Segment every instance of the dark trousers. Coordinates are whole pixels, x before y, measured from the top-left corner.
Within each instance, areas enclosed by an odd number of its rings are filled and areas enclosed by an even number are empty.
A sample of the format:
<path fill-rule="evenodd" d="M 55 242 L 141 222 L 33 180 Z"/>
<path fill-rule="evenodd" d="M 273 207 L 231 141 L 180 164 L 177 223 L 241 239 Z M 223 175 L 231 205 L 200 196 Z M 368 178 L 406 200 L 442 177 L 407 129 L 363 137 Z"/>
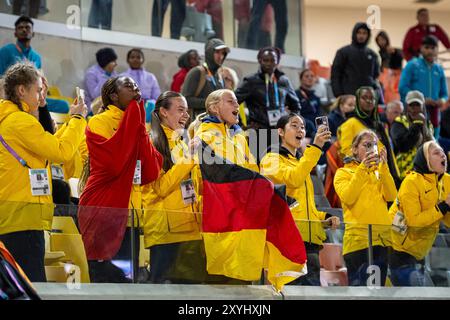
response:
<path fill-rule="evenodd" d="M 424 286 L 424 262 L 416 260 L 416 258 L 404 252 L 400 252 L 393 250 L 390 261 L 391 281 L 394 286 Z"/>
<path fill-rule="evenodd" d="M 132 281 L 128 278 L 127 278 L 123 270 L 116 266 L 110 261 L 102 261 L 88 260 L 91 283 L 128 283 Z M 112 260 L 125 260 L 130 262 L 130 268 L 134 268 L 134 273 L 136 277 L 138 275 L 140 242 L 139 239 L 140 234 L 138 228 L 135 228 L 134 239 L 131 236 L 131 228 L 127 227 L 121 246 L 117 254 L 113 258 Z M 135 247 L 135 258 L 132 264 L 131 249 L 132 242 Z"/>
<path fill-rule="evenodd" d="M 186 14 L 186 5 L 185 0 L 154 0 L 153 4 L 152 13 L 152 36 L 156 36 L 160 37 L 162 33 L 162 29 L 164 18 L 165 13 L 170 2 L 172 7 L 171 11 L 170 30 L 172 39 L 179 39 L 180 37 L 182 27 Z"/>
<path fill-rule="evenodd" d="M 251 12 L 251 16 L 250 23 L 247 40 L 248 48 L 253 49 L 259 49 L 257 46 L 257 41 L 258 37 L 256 35 L 261 32 L 260 28 L 261 22 L 266 6 L 270 3 L 274 9 L 276 28 L 275 42 L 275 46 L 279 48 L 284 52 L 285 52 L 284 44 L 287 33 L 288 27 L 288 22 L 287 7 L 286 0 L 253 0 L 253 6 Z"/>
<path fill-rule="evenodd" d="M 39 11 L 40 4 L 40 0 L 29 0 L 28 2 L 27 0 L 28 6 L 26 6 L 27 11 L 26 9 L 25 15 L 26 15 L 32 18 L 37 18 Z M 16 15 L 21 15 L 21 10 L 24 3 L 24 0 L 14 0 L 13 3 L 13 14 Z"/>
<path fill-rule="evenodd" d="M 44 231 L 31 230 L 29 231 L 24 231 L 16 232 L 0 235 L 0 241 L 2 241 L 6 247 L 26 274 L 30 281 L 35 282 L 47 282 L 45 271 L 44 261 L 45 251 L 45 246 Z"/>
<path fill-rule="evenodd" d="M 93 0 L 90 10 L 88 20 L 88 26 L 91 28 L 98 28 L 102 29 L 111 30 L 112 12 L 112 0 Z"/>
<path fill-rule="evenodd" d="M 347 269 L 348 278 L 349 282 L 349 286 L 366 286 L 370 273 L 368 273 L 368 249 L 365 249 L 353 252 L 344 255 L 344 259 Z M 379 246 L 373 246 L 373 264 L 380 268 L 380 285 L 383 286 L 385 285 L 388 263 L 388 257 L 389 255 L 387 247 Z"/>
<path fill-rule="evenodd" d="M 315 286 L 320 286 L 320 267 L 319 252 L 320 246 L 313 244 L 305 243 L 306 250 L 307 254 L 307 269 L 308 273 L 306 275 L 302 276 L 291 282 L 287 285 L 292 285 Z"/>

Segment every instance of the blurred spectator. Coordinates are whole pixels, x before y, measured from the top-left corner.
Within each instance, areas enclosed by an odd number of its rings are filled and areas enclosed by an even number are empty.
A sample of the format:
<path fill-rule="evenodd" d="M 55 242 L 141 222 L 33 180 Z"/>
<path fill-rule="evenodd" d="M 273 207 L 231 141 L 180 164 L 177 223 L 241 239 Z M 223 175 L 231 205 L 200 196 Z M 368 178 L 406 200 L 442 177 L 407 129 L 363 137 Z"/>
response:
<path fill-rule="evenodd" d="M 418 24 L 410 28 L 407 32 L 404 39 L 403 44 L 403 52 L 404 58 L 408 61 L 415 57 L 419 57 L 421 50 L 422 41 L 424 37 L 429 35 L 433 35 L 438 38 L 447 49 L 450 49 L 450 41 L 447 35 L 443 29 L 437 24 L 430 24 L 429 12 L 427 8 L 422 8 L 417 11 L 417 16 Z"/>
<path fill-rule="evenodd" d="M 324 67 L 320 66 L 319 61 L 315 60 L 309 60 L 307 66 L 312 71 L 315 76 L 315 83 L 313 87 L 314 92 L 316 96 L 320 98 L 321 106 L 327 110 L 329 110 L 329 107 L 335 99 L 332 90 L 330 80 L 329 68 Z"/>
<path fill-rule="evenodd" d="M 338 97 L 331 107 L 331 111 L 328 116 L 329 127 L 332 134 L 332 137 L 336 138 L 337 134 L 337 130 L 346 120 L 349 114 L 353 112 L 355 108 L 356 100 L 354 95 L 343 95 Z"/>
<path fill-rule="evenodd" d="M 33 26 L 34 26 L 33 20 L 26 16 L 20 16 L 15 23 L 15 32 L 14 34 L 18 41 L 14 44 L 8 44 L 0 48 L 0 76 L 4 74 L 8 68 L 10 66 L 20 61 L 27 60 L 31 62 L 39 69 L 42 67 L 40 55 L 31 47 L 31 40 L 34 36 Z"/>
<path fill-rule="evenodd" d="M 248 32 L 249 28 L 250 18 L 250 0 L 234 0 L 234 17 L 238 22 L 238 37 L 237 42 L 239 48 L 248 48 L 247 39 Z M 274 14 L 273 7 L 269 3 L 265 9 L 261 22 L 260 32 L 253 36 L 257 37 L 257 48 L 272 46 L 271 33 L 272 28 L 274 20 Z"/>
<path fill-rule="evenodd" d="M 438 140 L 440 145 L 441 145 L 447 155 L 450 151 L 450 108 L 449 108 L 447 109 L 441 113 L 441 127 L 439 140 Z"/>
<path fill-rule="evenodd" d="M 379 89 L 376 81 L 380 73 L 377 55 L 374 51 L 367 47 L 371 35 L 371 31 L 366 23 L 355 23 L 352 34 L 352 43 L 338 50 L 334 59 L 331 72 L 331 82 L 334 95 L 337 97 L 344 94 L 354 94 L 359 87 L 364 86 L 369 86 L 378 91 Z"/>
<path fill-rule="evenodd" d="M 434 135 L 437 139 L 439 135 L 440 109 L 443 108 L 449 97 L 448 93 L 446 77 L 442 66 L 435 62 L 437 57 L 438 41 L 433 35 L 423 38 L 421 49 L 421 56 L 408 62 L 401 75 L 399 89 L 403 102 L 407 93 L 413 90 L 419 90 L 425 97 L 425 102 L 429 118 L 435 129 Z"/>
<path fill-rule="evenodd" d="M 130 68 L 128 70 L 121 74 L 121 76 L 130 77 L 136 82 L 139 87 L 141 91 L 142 97 L 145 100 L 152 100 L 154 103 L 160 94 L 160 88 L 157 80 L 154 74 L 147 71 L 143 68 L 143 64 L 145 60 L 143 50 L 135 48 L 130 50 L 127 54 L 127 62 Z"/>
<path fill-rule="evenodd" d="M 376 37 L 376 42 L 380 50 L 379 51 L 382 61 L 381 67 L 380 82 L 383 85 L 384 101 L 386 104 L 393 100 L 399 100 L 400 96 L 398 91 L 398 87 L 402 66 L 403 57 L 402 56 L 402 52 L 400 49 L 394 48 L 390 45 L 390 41 L 388 36 L 385 31 L 380 31 Z"/>
<path fill-rule="evenodd" d="M 152 36 L 161 37 L 164 19 L 164 16 L 170 2 L 171 5 L 170 32 L 172 39 L 180 39 L 181 30 L 186 14 L 186 0 L 153 0 L 152 17 Z"/>
<path fill-rule="evenodd" d="M 91 111 L 91 104 L 95 99 L 101 95 L 101 89 L 103 85 L 108 79 L 116 76 L 115 69 L 117 65 L 117 55 L 112 48 L 103 48 L 97 51 L 96 56 L 97 63 L 89 68 L 86 72 L 85 77 L 84 84 L 86 91 L 86 95 L 85 97 L 87 106 Z"/>
<path fill-rule="evenodd" d="M 321 115 L 320 100 L 315 94 L 313 90 L 313 86 L 315 82 L 315 77 L 313 73 L 310 69 L 305 69 L 299 73 L 300 87 L 295 92 L 300 102 L 301 108 L 301 115 L 306 119 L 304 120 L 311 122 L 314 126 L 315 122 L 315 118 Z"/>
<path fill-rule="evenodd" d="M 234 91 L 236 90 L 239 84 L 239 79 L 235 70 L 231 68 L 224 66 L 222 66 L 220 70 L 224 84 L 225 89 L 230 89 L 228 90 Z"/>
<path fill-rule="evenodd" d="M 91 6 L 88 19 L 88 28 L 95 28 L 102 29 L 111 30 L 112 12 L 112 7 L 113 3 L 112 0 L 92 0 Z"/>
<path fill-rule="evenodd" d="M 389 102 L 386 107 L 385 113 L 381 114 L 380 113 L 380 117 L 381 121 L 385 122 L 389 131 L 389 133 L 392 126 L 397 117 L 400 117 L 404 110 L 403 104 L 401 101 L 395 100 L 390 102 Z"/>
<path fill-rule="evenodd" d="M 205 45 L 205 62 L 200 66 L 191 69 L 188 73 L 182 88 L 182 94 L 186 97 L 191 114 L 191 119 L 193 119 L 199 114 L 205 111 L 205 105 L 206 97 L 213 91 L 224 88 L 224 83 L 220 73 L 218 72 L 230 50 L 221 39 L 213 38 L 208 41 Z"/>
<path fill-rule="evenodd" d="M 257 159 L 261 159 L 271 142 L 278 141 L 278 133 L 275 137 L 271 137 L 271 129 L 275 129 L 277 122 L 285 112 L 299 113 L 301 107 L 297 96 L 288 77 L 281 71 L 278 68 L 281 56 L 281 51 L 277 48 L 269 47 L 260 49 L 257 56 L 258 62 L 260 66 L 257 72 L 245 77 L 236 91 L 236 95 L 239 103 L 245 102 L 249 111 L 247 122 L 247 127 L 256 130 L 257 142 L 255 151 L 255 146 L 251 141 L 250 145 L 252 153 L 257 155 Z"/>
<path fill-rule="evenodd" d="M 41 6 L 40 0 L 26 0 L 28 1 L 20 0 L 13 0 L 13 14 L 16 15 L 22 15 L 23 8 L 23 6 L 25 10 L 24 15 L 28 16 L 32 18 L 37 18 L 37 17 L 39 13 L 40 4 Z"/>
<path fill-rule="evenodd" d="M 250 49 L 258 49 L 257 42 L 260 36 L 256 36 L 262 31 L 262 20 L 265 13 L 266 7 L 270 4 L 274 10 L 276 27 L 275 42 L 275 47 L 278 47 L 284 54 L 285 48 L 284 44 L 288 29 L 288 24 L 287 5 L 286 0 L 254 0 L 253 3 L 247 38 L 247 47 Z"/>
<path fill-rule="evenodd" d="M 395 122 L 391 126 L 390 132 L 392 139 L 396 155 L 397 163 L 400 173 L 400 177 L 402 180 L 413 167 L 413 160 L 418 148 L 425 142 L 433 140 L 433 127 L 426 117 L 425 103 L 425 99 L 422 93 L 418 91 L 410 91 L 406 97 L 406 110 L 405 114 L 395 118 Z"/>
<path fill-rule="evenodd" d="M 181 69 L 173 76 L 171 87 L 171 91 L 180 92 L 185 79 L 188 72 L 192 68 L 200 65 L 201 58 L 197 50 L 193 49 L 184 53 L 179 57 L 178 61 L 178 65 Z"/>
<path fill-rule="evenodd" d="M 198 12 L 206 13 L 210 15 L 212 18 L 213 29 L 216 33 L 215 36 L 217 38 L 223 39 L 223 15 L 222 0 L 188 0 L 189 4 L 194 4 Z"/>

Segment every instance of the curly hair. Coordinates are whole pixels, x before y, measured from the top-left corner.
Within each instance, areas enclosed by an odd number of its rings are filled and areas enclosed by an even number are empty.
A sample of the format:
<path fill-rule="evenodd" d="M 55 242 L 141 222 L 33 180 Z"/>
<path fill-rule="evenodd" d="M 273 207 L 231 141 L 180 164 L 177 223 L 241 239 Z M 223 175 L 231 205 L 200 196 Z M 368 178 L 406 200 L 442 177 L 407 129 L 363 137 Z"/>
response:
<path fill-rule="evenodd" d="M 32 63 L 28 62 L 19 62 L 9 67 L 6 72 L 3 78 L 4 84 L 4 90 L 5 98 L 11 101 L 17 105 L 23 112 L 23 108 L 19 97 L 17 93 L 17 87 L 21 85 L 25 86 L 27 89 L 42 77 L 41 73 L 36 68 Z"/>

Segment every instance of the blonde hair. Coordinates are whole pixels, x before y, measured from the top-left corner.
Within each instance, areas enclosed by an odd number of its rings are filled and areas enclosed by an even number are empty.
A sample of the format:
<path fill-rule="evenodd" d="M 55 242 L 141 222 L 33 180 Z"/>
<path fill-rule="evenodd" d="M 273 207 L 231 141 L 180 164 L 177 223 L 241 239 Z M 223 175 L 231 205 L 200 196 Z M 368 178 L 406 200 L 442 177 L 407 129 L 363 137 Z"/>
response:
<path fill-rule="evenodd" d="M 233 83 L 233 88 L 229 88 L 227 89 L 236 90 L 237 88 L 239 83 L 239 79 L 237 74 L 235 70 L 231 68 L 224 66 L 222 66 L 221 69 L 222 79 L 224 79 L 224 74 L 227 70 L 228 71 Z"/>
<path fill-rule="evenodd" d="M 377 142 L 379 140 L 375 132 L 374 132 L 370 130 L 363 130 L 355 136 L 352 142 L 352 150 L 354 158 L 356 156 L 353 151 L 355 149 L 356 149 L 361 142 L 362 139 L 366 136 L 371 136 L 375 138 Z"/>
<path fill-rule="evenodd" d="M 212 115 L 216 116 L 217 115 L 213 113 L 215 112 L 212 112 L 211 107 L 220 103 L 223 99 L 224 94 L 227 93 L 232 94 L 234 97 L 234 93 L 232 90 L 226 89 L 220 89 L 210 93 L 206 99 L 205 104 L 206 112 L 210 115 Z"/>

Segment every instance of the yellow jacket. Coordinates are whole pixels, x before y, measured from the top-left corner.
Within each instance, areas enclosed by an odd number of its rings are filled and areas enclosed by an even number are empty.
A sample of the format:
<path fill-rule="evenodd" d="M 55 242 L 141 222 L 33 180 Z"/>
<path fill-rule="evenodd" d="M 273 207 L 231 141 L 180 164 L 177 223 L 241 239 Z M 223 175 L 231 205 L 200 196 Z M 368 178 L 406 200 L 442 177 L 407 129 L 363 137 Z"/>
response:
<path fill-rule="evenodd" d="M 338 169 L 334 178 L 334 187 L 341 201 L 343 208 L 345 226 L 345 230 L 343 242 L 343 254 L 344 254 L 368 248 L 368 225 L 372 223 L 372 235 L 373 245 L 387 246 L 391 246 L 390 230 L 392 221 L 389 215 L 386 203 L 394 201 L 397 194 L 395 183 L 389 171 L 388 165 L 383 163 L 378 166 L 379 180 L 374 170 L 369 171 L 362 163 L 352 162 L 347 164 L 342 168 Z"/>
<path fill-rule="evenodd" d="M 229 128 L 224 123 L 208 122 L 203 122 L 199 127 L 195 135 L 205 142 L 212 148 L 215 154 L 234 163 L 251 170 L 259 172 L 259 169 L 255 159 L 251 153 L 245 136 L 243 132 L 236 133 L 232 136 Z"/>
<path fill-rule="evenodd" d="M 89 120 L 88 126 L 90 131 L 103 137 L 109 139 L 114 135 L 116 131 L 119 127 L 123 117 L 124 111 L 113 105 L 109 105 L 105 111 L 101 113 L 96 115 Z M 142 186 L 133 184 L 130 196 L 129 207 L 131 209 L 135 209 L 137 216 L 135 216 L 135 226 L 140 226 L 139 222 L 142 221 L 143 214 L 142 199 Z M 131 225 L 131 222 L 129 221 L 128 225 Z"/>
<path fill-rule="evenodd" d="M 144 188 L 143 196 L 144 208 L 144 240 L 146 248 L 159 244 L 164 244 L 195 240 L 201 240 L 199 224 L 198 207 L 198 200 L 192 204 L 185 204 L 182 197 L 181 187 L 181 183 L 189 179 L 193 179 L 194 187 L 198 182 L 198 175 L 195 175 L 193 171 L 195 165 L 193 160 L 186 157 L 187 149 L 188 148 L 179 135 L 168 127 L 163 126 L 164 131 L 168 140 L 174 162 L 174 165 L 166 172 L 162 171 L 158 179 Z"/>
<path fill-rule="evenodd" d="M 322 153 L 321 149 L 312 145 L 308 145 L 303 156 L 299 159 L 293 156 L 290 152 L 283 148 L 280 150 L 280 154 L 272 152 L 267 153 L 260 162 L 261 173 L 273 181 L 274 184 L 285 184 L 287 196 L 293 198 L 298 202 L 290 209 L 304 241 L 320 245 L 322 244 L 326 237 L 321 221 L 325 220 L 326 213 L 317 210 L 314 199 L 314 189 L 310 173 L 313 168 L 317 163 Z"/>
<path fill-rule="evenodd" d="M 427 255 L 433 244 L 439 229 L 440 222 L 443 221 L 447 227 L 450 227 L 450 214 L 443 215 L 436 206 L 440 202 L 445 200 L 450 191 L 450 175 L 445 173 L 439 182 L 436 174 L 422 174 L 412 171 L 405 178 L 400 188 L 398 195 L 399 206 L 395 201 L 389 211 L 392 219 L 399 210 L 404 214 L 408 228 L 405 235 L 392 230 L 393 248 L 397 251 L 402 251 L 414 256 L 417 260 L 421 260 Z"/>
<path fill-rule="evenodd" d="M 29 108 L 26 104 L 22 103 L 24 111 L 21 111 L 17 105 L 7 100 L 0 100 L 0 133 L 6 142 L 19 156 L 25 160 L 30 168 L 37 169 L 48 168 L 48 161 L 59 163 L 69 161 L 75 153 L 84 133 L 87 121 L 78 117 L 72 117 L 69 122 L 67 130 L 59 137 L 46 132 L 36 118 L 29 114 Z M 28 168 L 21 165 L 4 146 L 0 144 L 0 234 L 4 234 L 18 231 L 50 229 L 53 215 L 52 196 L 32 196 Z M 51 171 L 47 170 L 50 184 Z"/>

